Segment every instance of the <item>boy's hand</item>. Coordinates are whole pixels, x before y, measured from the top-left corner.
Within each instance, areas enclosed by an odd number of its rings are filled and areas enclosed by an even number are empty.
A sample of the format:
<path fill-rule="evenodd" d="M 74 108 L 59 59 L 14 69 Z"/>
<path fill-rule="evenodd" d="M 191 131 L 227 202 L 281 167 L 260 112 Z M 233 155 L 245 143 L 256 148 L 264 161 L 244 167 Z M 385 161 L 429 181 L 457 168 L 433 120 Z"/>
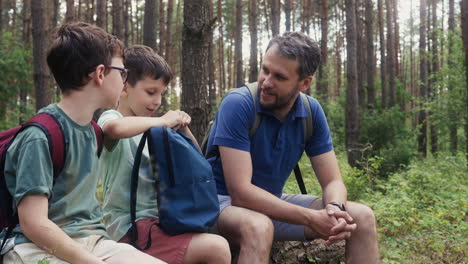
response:
<path fill-rule="evenodd" d="M 171 110 L 161 117 L 165 122 L 165 127 L 175 128 L 176 130 L 180 127 L 184 127 L 191 123 L 191 117 L 186 113 L 182 111 L 178 110 Z"/>

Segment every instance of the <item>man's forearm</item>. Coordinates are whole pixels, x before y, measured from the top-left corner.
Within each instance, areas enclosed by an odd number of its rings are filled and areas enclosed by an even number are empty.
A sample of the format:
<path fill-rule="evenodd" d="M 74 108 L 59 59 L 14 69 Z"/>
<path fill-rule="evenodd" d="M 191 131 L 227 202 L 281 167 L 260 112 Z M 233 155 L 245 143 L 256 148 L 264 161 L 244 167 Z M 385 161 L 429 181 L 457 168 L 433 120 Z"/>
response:
<path fill-rule="evenodd" d="M 347 192 L 346 188 L 344 184 L 341 180 L 336 180 L 334 181 L 333 181 L 328 184 L 323 189 L 323 201 L 324 205 L 325 205 L 331 202 L 339 202 L 345 204 L 347 200 Z"/>

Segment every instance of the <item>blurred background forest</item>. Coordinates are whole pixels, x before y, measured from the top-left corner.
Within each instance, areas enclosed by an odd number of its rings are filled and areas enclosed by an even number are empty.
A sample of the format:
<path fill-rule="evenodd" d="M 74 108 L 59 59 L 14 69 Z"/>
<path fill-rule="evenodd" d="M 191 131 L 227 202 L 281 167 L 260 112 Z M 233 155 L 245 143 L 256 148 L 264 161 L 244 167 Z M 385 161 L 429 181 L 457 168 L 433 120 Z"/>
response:
<path fill-rule="evenodd" d="M 286 31 L 303 31 L 321 44 L 322 61 L 308 92 L 320 101 L 327 115 L 343 175 L 349 191 L 349 199 L 361 201 L 374 208 L 379 224 L 379 237 L 383 263 L 465 263 L 468 250 L 467 210 L 468 99 L 468 0 L 227 0 L 0 0 L 0 131 L 29 119 L 37 109 L 59 100 L 60 93 L 46 65 L 45 58 L 53 29 L 67 21 L 83 21 L 95 24 L 114 34 L 127 45 L 144 44 L 153 48 L 168 61 L 176 75 L 164 99 L 160 112 L 180 108 L 192 116 L 191 128 L 197 138 L 201 140 L 223 94 L 231 88 L 256 80 L 264 51 L 269 39 Z M 316 195 L 320 191 L 309 164 L 303 162 L 308 190 Z M 286 186 L 289 192 L 299 192 L 293 181 Z"/>

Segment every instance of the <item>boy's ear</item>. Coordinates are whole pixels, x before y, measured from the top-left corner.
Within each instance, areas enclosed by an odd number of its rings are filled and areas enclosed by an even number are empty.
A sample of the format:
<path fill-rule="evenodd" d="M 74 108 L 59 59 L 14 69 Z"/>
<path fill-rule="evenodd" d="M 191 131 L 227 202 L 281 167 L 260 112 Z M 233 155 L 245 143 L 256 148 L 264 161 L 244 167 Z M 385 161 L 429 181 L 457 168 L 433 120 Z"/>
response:
<path fill-rule="evenodd" d="M 126 83 L 128 82 L 124 83 L 124 85 L 123 89 L 121 93 L 121 98 L 122 96 L 125 97 L 128 95 L 128 88 L 129 90 L 128 85 L 128 83 Z"/>
<path fill-rule="evenodd" d="M 105 66 L 102 64 L 101 64 L 97 66 L 95 71 L 91 73 L 90 72 L 91 77 L 98 85 L 102 85 L 105 75 Z"/>

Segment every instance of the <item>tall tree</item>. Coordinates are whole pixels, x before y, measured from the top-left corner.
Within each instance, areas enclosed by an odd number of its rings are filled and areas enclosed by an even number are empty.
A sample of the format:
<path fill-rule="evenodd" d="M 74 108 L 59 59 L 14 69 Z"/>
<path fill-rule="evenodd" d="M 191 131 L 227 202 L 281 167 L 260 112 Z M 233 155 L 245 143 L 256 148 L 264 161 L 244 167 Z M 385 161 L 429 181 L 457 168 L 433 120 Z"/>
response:
<path fill-rule="evenodd" d="M 152 48 L 154 49 L 152 50 L 157 50 L 156 43 L 156 24 L 157 26 L 156 17 L 156 1 L 159 1 L 157 0 L 145 0 L 145 11 L 144 15 L 143 32 L 143 44 Z"/>
<path fill-rule="evenodd" d="M 66 22 L 70 22 L 75 20 L 75 9 L 74 0 L 67 0 L 66 3 L 66 11 L 65 20 Z"/>
<path fill-rule="evenodd" d="M 448 28 L 449 32 L 448 37 L 448 64 L 450 69 L 454 68 L 455 63 L 454 60 L 454 56 L 450 56 L 454 51 L 454 43 L 455 25 L 454 4 L 454 0 L 449 0 Z M 457 116 L 455 110 L 452 105 L 448 105 L 450 110 L 449 112 L 450 126 L 449 124 L 450 150 L 453 155 L 457 152 L 458 143 L 457 130 Z M 448 88 L 450 92 L 454 91 L 455 87 L 454 82 L 449 78 Z"/>
<path fill-rule="evenodd" d="M 209 121 L 211 109 L 208 99 L 208 91 L 207 87 L 208 75 L 208 42 L 212 33 L 212 22 L 209 16 L 209 0 L 192 0 L 190 1 L 184 1 L 184 21 L 183 32 L 182 55 L 182 83 L 181 108 L 191 116 L 198 118 L 192 120 L 191 127 L 194 135 L 198 141 L 201 141 Z"/>
<path fill-rule="evenodd" d="M 468 68 L 466 65 L 468 62 L 468 1 L 466 0 L 462 0 L 461 3 L 461 24 L 462 32 L 463 44 L 465 56 L 465 63 L 466 77 L 465 79 L 467 83 L 466 82 L 466 87 L 468 87 Z M 466 145 L 465 152 L 468 160 L 468 115 L 465 110 L 464 114 L 465 124 L 464 122 L 465 138 L 465 143 Z"/>
<path fill-rule="evenodd" d="M 218 59 L 219 67 L 218 65 L 219 80 L 220 86 L 219 84 L 220 95 L 224 94 L 225 87 L 226 83 L 226 78 L 224 56 L 224 50 L 225 52 L 224 43 L 223 23 L 222 10 L 222 1 L 218 0 L 217 5 L 218 28 L 218 35 L 219 33 L 218 42 Z"/>
<path fill-rule="evenodd" d="M 432 0 L 431 3 L 432 13 L 431 11 L 432 25 L 431 39 L 432 45 L 432 75 L 430 79 L 430 85 L 428 86 L 429 90 L 428 92 L 431 100 L 435 102 L 437 92 L 436 90 L 437 76 L 439 72 L 439 58 L 438 53 L 437 18 L 437 0 Z M 438 141 L 437 130 L 434 122 L 430 123 L 431 147 L 431 152 L 435 154 L 438 150 Z M 432 116 L 434 114 L 431 112 L 429 112 L 429 116 Z"/>
<path fill-rule="evenodd" d="M 31 0 L 31 10 L 35 10 L 32 12 L 32 25 L 33 47 L 33 76 L 35 88 L 36 102 L 36 111 L 48 105 L 51 101 L 51 90 L 48 88 L 50 76 L 46 63 L 46 50 L 48 45 L 46 36 L 48 31 L 48 25 L 46 17 L 47 4 L 48 0 Z"/>
<path fill-rule="evenodd" d="M 320 41 L 321 49 L 321 62 L 318 69 L 318 76 L 317 89 L 318 97 L 324 100 L 328 100 L 328 74 L 327 70 L 328 66 L 328 22 L 329 18 L 328 13 L 329 5 L 328 0 L 321 0 L 321 43 Z"/>
<path fill-rule="evenodd" d="M 3 0 L 0 0 L 0 34 L 2 33 L 3 29 Z"/>
<path fill-rule="evenodd" d="M 106 29 L 107 22 L 106 17 L 107 19 L 107 0 L 96 0 L 96 25 L 104 29 Z"/>
<path fill-rule="evenodd" d="M 425 102 L 427 95 L 427 83 L 428 67 L 426 47 L 426 11 L 427 7 L 426 4 L 426 0 L 420 0 L 420 22 L 419 46 L 420 68 L 420 82 L 419 93 L 420 101 Z M 426 110 L 422 106 L 419 115 L 418 122 L 419 126 L 418 145 L 418 150 L 425 158 L 427 155 L 427 129 Z"/>
<path fill-rule="evenodd" d="M 251 40 L 250 45 L 250 49 L 249 72 L 249 82 L 255 82 L 258 77 L 258 64 L 257 55 L 258 51 L 257 47 L 258 43 L 257 30 L 257 0 L 249 0 L 249 23 L 250 38 Z"/>
<path fill-rule="evenodd" d="M 359 127 L 359 107 L 357 85 L 357 64 L 356 35 L 355 0 L 346 0 L 346 30 L 347 52 L 347 82 L 346 105 L 346 124 L 345 128 L 346 140 L 346 147 L 348 155 L 348 161 L 351 166 L 356 166 L 359 156 L 358 149 Z"/>
<path fill-rule="evenodd" d="M 294 0 L 286 0 L 284 1 L 285 19 L 285 27 L 287 32 L 291 31 L 291 14 L 293 9 L 292 4 L 293 4 L 292 1 Z"/>
<path fill-rule="evenodd" d="M 173 12 L 174 0 L 168 0 L 167 5 L 166 26 L 166 35 L 165 42 L 166 40 L 165 47 L 165 58 L 166 60 L 173 69 L 174 65 L 172 56 L 172 30 Z"/>
<path fill-rule="evenodd" d="M 210 105 L 214 105 L 216 101 L 216 97 L 215 74 L 214 52 L 213 38 L 213 34 L 209 34 L 208 47 L 208 81 L 209 95 L 209 99 Z M 213 1 L 211 0 L 209 2 L 208 0 L 209 8 L 209 17 L 212 18 L 213 16 Z"/>
<path fill-rule="evenodd" d="M 112 15 L 113 13 L 112 22 L 112 34 L 116 36 L 119 40 L 124 40 L 124 36 L 123 15 L 123 0 L 112 0 Z"/>
<path fill-rule="evenodd" d="M 235 87 L 239 87 L 243 85 L 244 81 L 243 74 L 243 68 L 242 45 L 242 37 L 243 39 L 242 32 L 242 0 L 236 0 L 236 21 L 235 26 L 236 24 L 235 45 L 235 58 L 236 72 L 236 76 Z"/>
<path fill-rule="evenodd" d="M 55 28 L 57 25 L 59 19 L 60 1 L 58 0 L 53 0 L 53 14 L 51 24 L 51 28 Z"/>
<path fill-rule="evenodd" d="M 385 45 L 384 23 L 383 8 L 383 1 L 385 0 L 378 0 L 378 23 L 379 27 L 380 53 L 380 60 L 381 64 L 380 67 L 381 89 L 381 103 L 383 108 L 385 108 L 387 104 L 388 100 L 387 99 L 387 77 L 386 79 L 387 71 L 387 63 Z"/>
<path fill-rule="evenodd" d="M 394 28 L 393 27 L 393 23 L 392 14 L 394 9 L 391 0 L 385 0 L 386 4 L 387 12 L 386 20 L 387 24 L 387 52 L 388 58 L 387 62 L 389 79 L 389 99 L 388 106 L 391 107 L 396 104 L 395 69 L 395 51 L 393 35 Z"/>
<path fill-rule="evenodd" d="M 365 18 L 366 28 L 366 32 L 367 42 L 366 40 L 367 48 L 367 61 L 366 65 L 367 75 L 366 73 L 367 79 L 367 108 L 376 108 L 376 100 L 374 80 L 375 69 L 374 58 L 374 53 L 373 30 L 374 17 L 373 13 L 374 9 L 372 0 L 366 0 L 365 12 L 366 12 Z"/>
<path fill-rule="evenodd" d="M 280 30 L 280 17 L 281 13 L 280 4 L 280 0 L 269 0 L 270 11 L 271 17 L 271 24 L 272 34 L 273 36 L 277 36 L 279 34 Z"/>
<path fill-rule="evenodd" d="M 357 65 L 365 65 L 366 63 L 365 56 L 366 58 L 366 53 L 365 49 L 366 47 L 364 35 L 364 22 L 362 18 L 364 17 L 362 8 L 362 4 L 364 0 L 355 0 L 356 12 L 355 16 L 356 20 L 356 43 L 357 61 Z M 357 71 L 357 80 L 358 98 L 359 106 L 362 110 L 366 108 L 366 104 L 365 100 L 366 94 L 365 82 L 366 78 L 366 70 Z"/>
<path fill-rule="evenodd" d="M 165 28 L 166 28 L 165 21 L 165 4 L 163 0 L 160 0 L 159 11 L 159 50 L 158 54 L 164 57 L 165 46 L 166 42 L 165 41 L 166 37 L 166 33 Z"/>

